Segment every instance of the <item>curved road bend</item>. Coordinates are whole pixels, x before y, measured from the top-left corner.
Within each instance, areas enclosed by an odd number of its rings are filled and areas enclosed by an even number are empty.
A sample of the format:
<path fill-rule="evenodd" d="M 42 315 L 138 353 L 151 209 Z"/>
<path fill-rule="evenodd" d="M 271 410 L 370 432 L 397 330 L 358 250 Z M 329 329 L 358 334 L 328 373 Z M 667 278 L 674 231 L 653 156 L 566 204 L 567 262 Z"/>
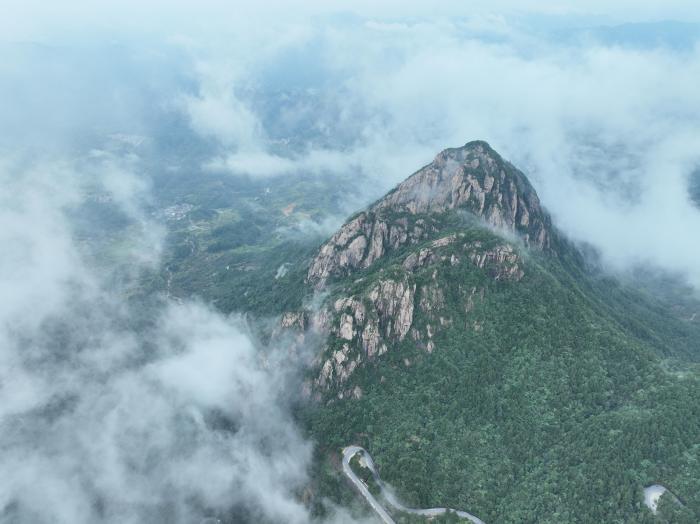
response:
<path fill-rule="evenodd" d="M 373 495 L 369 491 L 365 484 L 360 480 L 350 467 L 350 461 L 357 453 L 362 452 L 366 461 L 367 465 L 382 491 L 383 495 L 389 504 L 397 510 L 402 512 L 430 517 L 440 515 L 447 512 L 449 508 L 436 508 L 420 509 L 408 508 L 402 505 L 391 491 L 385 488 L 379 477 L 370 455 L 364 448 L 352 445 L 343 449 L 343 471 L 379 516 L 385 524 L 395 524 L 395 522 Z M 459 517 L 468 519 L 474 524 L 484 524 L 484 522 L 475 516 L 463 511 L 449 510 L 455 512 Z"/>
<path fill-rule="evenodd" d="M 350 461 L 354 455 L 360 452 L 364 452 L 369 456 L 363 448 L 356 446 L 349 446 L 343 449 L 343 458 L 342 463 L 343 471 L 359 491 L 385 524 L 395 524 L 395 522 L 382 506 L 370 492 L 366 486 L 357 476 L 352 470 L 350 466 Z"/>

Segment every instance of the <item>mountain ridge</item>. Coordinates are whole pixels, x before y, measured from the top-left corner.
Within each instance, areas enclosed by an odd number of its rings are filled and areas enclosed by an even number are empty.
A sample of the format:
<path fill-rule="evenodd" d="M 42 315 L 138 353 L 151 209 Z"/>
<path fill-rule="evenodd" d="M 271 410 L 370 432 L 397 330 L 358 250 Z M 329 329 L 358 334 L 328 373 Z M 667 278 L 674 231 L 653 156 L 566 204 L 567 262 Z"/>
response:
<path fill-rule="evenodd" d="M 643 505 L 643 487 L 660 482 L 687 501 L 682 522 L 696 522 L 700 509 L 700 462 L 688 461 L 698 453 L 700 382 L 692 370 L 700 355 L 700 331 L 671 315 L 657 302 L 586 266 L 583 254 L 556 229 L 526 178 L 482 142 L 471 142 L 462 148 L 449 149 L 365 210 L 351 217 L 319 250 L 308 266 L 306 285 L 322 305 L 285 315 L 282 323 L 301 331 L 310 330 L 324 342 L 307 377 L 307 393 L 316 400 L 309 416 L 311 432 L 329 454 L 353 442 L 370 450 L 384 478 L 397 488 L 402 497 L 415 506 L 468 507 L 487 522 L 655 522 Z M 469 155 L 486 155 L 475 168 Z M 556 496 L 535 486 L 556 486 Z M 516 194 L 517 208 L 507 197 Z M 472 170 L 492 166 L 478 174 Z"/>
<path fill-rule="evenodd" d="M 414 173 L 379 200 L 347 221 L 321 248 L 309 267 L 307 281 L 318 290 L 335 277 L 344 276 L 359 268 L 369 268 L 388 251 L 423 241 L 438 229 L 431 222 L 431 216 L 459 210 L 468 212 L 488 226 L 519 236 L 527 246 L 546 251 L 551 250 L 556 236 L 549 214 L 544 210 L 534 189 L 524 174 L 507 162 L 484 141 L 472 141 L 459 148 L 445 149 L 436 156 L 434 161 Z"/>

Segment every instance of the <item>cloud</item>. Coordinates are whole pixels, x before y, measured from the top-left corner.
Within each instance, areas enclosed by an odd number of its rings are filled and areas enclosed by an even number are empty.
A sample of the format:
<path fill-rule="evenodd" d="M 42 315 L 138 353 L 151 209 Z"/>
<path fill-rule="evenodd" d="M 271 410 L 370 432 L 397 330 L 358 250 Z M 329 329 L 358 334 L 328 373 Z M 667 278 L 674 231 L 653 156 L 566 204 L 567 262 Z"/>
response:
<path fill-rule="evenodd" d="M 75 211 L 96 195 L 103 204 L 115 204 L 139 226 L 129 233 L 147 236 L 161 230 L 141 223 L 148 220 L 140 203 L 147 201 L 149 189 L 130 169 L 134 162 L 93 153 L 87 160 L 4 162 L 0 171 L 0 240 L 5 247 L 0 270 L 0 468 L 7 473 L 0 489 L 0 518 L 17 522 L 50 522 L 78 524 L 82 522 L 199 522 L 206 518 L 231 518 L 231 514 L 257 521 L 305 523 L 313 520 L 297 495 L 307 484 L 312 445 L 304 439 L 292 419 L 290 402 L 298 389 L 297 374 L 304 359 L 282 345 L 265 347 L 257 342 L 243 319 L 224 316 L 199 302 L 169 303 L 159 299 L 142 302 L 124 300 L 138 281 L 134 275 L 116 288 L 111 276 L 124 262 L 143 270 L 153 267 L 151 257 L 127 250 L 118 264 L 102 260 L 80 246 L 73 226 Z"/>
<path fill-rule="evenodd" d="M 236 96 L 235 91 L 241 81 L 240 77 L 245 75 L 230 62 L 226 64 L 208 64 L 200 62 L 196 67 L 199 84 L 197 93 L 193 95 L 184 95 L 180 102 L 190 120 L 192 127 L 196 132 L 208 137 L 212 137 L 224 145 L 245 148 L 253 147 L 264 137 L 262 126 L 254 112 L 246 104 Z"/>
<path fill-rule="evenodd" d="M 256 151 L 238 152 L 215 158 L 204 166 L 208 169 L 252 176 L 261 178 L 303 173 L 311 173 L 316 174 L 348 172 L 358 168 L 359 156 L 354 152 L 345 153 L 341 151 L 316 149 L 294 157 L 285 157 L 275 154 L 262 151 Z"/>
<path fill-rule="evenodd" d="M 170 306 L 149 336 L 163 341 L 149 357 L 142 339 L 92 320 L 82 326 L 70 321 L 70 330 L 100 328 L 102 334 L 64 362 L 44 363 L 42 371 L 27 373 L 42 375 L 44 401 L 3 420 L 1 462 L 4 471 L 12 471 L 0 490 L 0 503 L 8 518 L 21 522 L 196 522 L 208 516 L 225 516 L 236 505 L 274 521 L 308 523 L 308 514 L 293 492 L 304 485 L 311 447 L 298 434 L 279 396 L 277 371 L 264 368 L 257 350 L 239 326 L 203 306 Z M 67 350 L 76 350 L 71 339 Z M 10 389 L 2 397 L 17 393 Z M 103 358 L 113 361 L 106 367 Z"/>
<path fill-rule="evenodd" d="M 281 68 L 293 49 L 301 63 L 321 72 L 312 85 L 312 103 L 290 90 L 284 109 L 268 118 L 259 100 L 274 104 L 263 94 L 246 102 L 265 130 L 255 144 L 219 154 L 207 167 L 255 177 L 356 170 L 376 181 L 365 195 L 368 202 L 426 163 L 441 149 L 484 138 L 531 177 L 547 207 L 565 233 L 601 248 L 606 261 L 617 270 L 647 262 L 687 276 L 699 285 L 698 252 L 687 240 L 700 218 L 687 197 L 687 177 L 699 166 L 696 137 L 700 131 L 700 99 L 693 80 L 700 74 L 700 45 L 679 50 L 653 41 L 642 46 L 609 44 L 587 31 L 562 39 L 556 31 L 541 31 L 519 18 L 496 16 L 476 16 L 453 20 L 430 18 L 397 22 L 374 19 L 308 25 L 312 47 L 292 41 L 288 52 L 267 56 L 247 80 L 251 82 Z M 284 113 L 303 114 L 302 145 L 277 152 L 277 116 Z"/>
<path fill-rule="evenodd" d="M 366 17 L 400 18 L 465 17 L 495 13 L 505 13 L 511 15 L 584 16 L 615 20 L 645 21 L 651 19 L 665 19 L 700 20 L 695 0 L 655 0 L 641 3 L 630 0 L 619 0 L 613 3 L 602 0 L 591 0 L 583 4 L 574 0 L 479 0 L 466 3 L 460 0 L 444 0 L 430 5 L 418 0 L 384 0 L 380 2 L 369 0 L 307 0 L 303 3 L 280 0 L 261 0 L 255 3 L 238 1 L 205 0 L 194 5 L 186 0 L 155 0 L 145 3 L 134 0 L 106 0 L 97 5 L 86 0 L 69 0 L 57 5 L 49 5 L 39 0 L 8 0 L 1 27 L 4 38 L 22 40 L 55 38 L 82 39 L 93 37 L 112 38 L 125 35 L 144 34 L 163 36 L 187 35 L 198 39 L 213 34 L 231 34 L 252 21 L 262 27 L 274 20 L 285 19 L 297 22 L 315 17 L 332 16 L 339 14 Z"/>
<path fill-rule="evenodd" d="M 575 29 L 595 23 L 675 16 L 698 19 L 696 2 L 609 3 L 513 2 L 427 4 L 388 2 L 309 2 L 300 7 L 282 1 L 251 4 L 208 2 L 195 8 L 185 2 L 106 2 L 98 8 L 81 2 L 25 2 L 6 8 L 0 27 L 4 39 L 34 42 L 3 44 L 6 58 L 0 66 L 0 96 L 13 102 L 0 107 L 0 245 L 0 436 L 0 470 L 11 471 L 0 487 L 0 517 L 21 522 L 195 522 L 234 509 L 256 520 L 306 522 L 311 519 L 297 496 L 306 483 L 311 450 L 292 420 L 288 404 L 297 368 L 283 347 L 261 346 L 241 319 L 226 317 L 199 303 L 169 304 L 157 298 L 145 305 L 128 300 L 139 275 L 159 266 L 163 231 L 147 211 L 159 189 L 149 186 L 147 171 L 169 163 L 171 153 L 141 145 L 162 142 L 186 157 L 197 138 L 209 143 L 203 167 L 252 177 L 357 174 L 358 188 L 341 211 L 369 202 L 433 158 L 440 149 L 483 138 L 529 174 L 560 228 L 575 238 L 595 244 L 615 269 L 647 262 L 684 274 L 700 286 L 700 250 L 692 240 L 700 219 L 687 194 L 687 178 L 698 166 L 700 126 L 700 47 L 610 45 Z M 284 234 L 328 234 L 336 218 L 302 222 Z M 150 137 L 110 145 L 105 136 Z M 94 220 L 108 215 L 123 228 Z M 118 245 L 117 253 L 100 250 L 105 245 Z M 177 127 L 182 117 L 192 131 Z M 556 31 L 576 33 L 564 39 Z"/>
<path fill-rule="evenodd" d="M 412 45 L 416 48 L 392 64 L 366 64 L 360 76 L 351 80 L 356 94 L 352 104 L 369 104 L 373 113 L 382 115 L 382 126 L 402 144 L 431 145 L 437 150 L 475 138 L 484 138 L 533 178 L 546 204 L 566 232 L 602 248 L 607 260 L 624 265 L 645 260 L 691 275 L 696 284 L 700 282 L 697 270 L 698 252 L 687 240 L 700 223 L 698 210 L 690 206 L 685 179 L 698 165 L 697 134 L 700 130 L 699 97 L 690 87 L 700 68 L 700 52 L 696 49 L 684 55 L 665 50 L 644 51 L 600 46 L 568 47 L 548 46 L 531 50 L 470 40 L 461 41 L 450 35 L 418 35 L 412 44 L 390 43 L 398 50 Z"/>

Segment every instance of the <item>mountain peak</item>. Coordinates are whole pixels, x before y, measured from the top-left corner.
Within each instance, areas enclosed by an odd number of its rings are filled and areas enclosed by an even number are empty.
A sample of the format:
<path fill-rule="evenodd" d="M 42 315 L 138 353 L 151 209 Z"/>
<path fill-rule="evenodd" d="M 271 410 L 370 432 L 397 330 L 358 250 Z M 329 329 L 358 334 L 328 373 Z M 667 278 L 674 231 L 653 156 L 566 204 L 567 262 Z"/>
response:
<path fill-rule="evenodd" d="M 473 150 L 481 152 L 486 152 L 490 154 L 499 155 L 490 145 L 487 141 L 481 140 L 474 140 L 468 142 L 463 146 L 455 148 L 448 148 L 442 151 L 438 156 L 445 153 L 469 151 Z"/>
<path fill-rule="evenodd" d="M 524 174 L 507 162 L 485 141 L 472 141 L 461 147 L 445 149 L 437 155 L 433 161 L 406 179 L 384 197 L 346 223 L 322 248 L 309 269 L 308 280 L 321 288 L 329 277 L 347 274 L 354 268 L 368 268 L 387 251 L 423 241 L 435 231 L 428 218 L 456 209 L 464 210 L 484 221 L 485 225 L 519 235 L 528 247 L 544 250 L 550 249 L 552 238 L 551 218 L 543 209 L 536 193 Z"/>
<path fill-rule="evenodd" d="M 548 233 L 550 220 L 542 208 L 536 193 L 526 177 L 503 158 L 484 141 L 472 141 L 462 147 L 445 149 L 436 156 L 434 161 L 412 175 L 372 207 L 371 210 L 390 209 L 406 211 L 413 214 L 439 212 L 461 207 L 484 219 L 490 225 L 507 229 L 522 235 L 527 244 L 546 249 L 549 245 Z"/>

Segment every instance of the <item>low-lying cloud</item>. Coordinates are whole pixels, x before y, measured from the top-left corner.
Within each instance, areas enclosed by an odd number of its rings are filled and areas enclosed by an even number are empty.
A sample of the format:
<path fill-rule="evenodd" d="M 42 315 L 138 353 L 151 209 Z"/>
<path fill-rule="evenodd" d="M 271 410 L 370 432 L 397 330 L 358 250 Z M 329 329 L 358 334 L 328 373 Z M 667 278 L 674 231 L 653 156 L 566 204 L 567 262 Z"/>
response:
<path fill-rule="evenodd" d="M 309 23 L 303 37 L 264 55 L 246 78 L 246 84 L 258 82 L 257 90 L 243 89 L 241 97 L 259 124 L 256 142 L 228 143 L 208 167 L 251 176 L 278 176 L 299 173 L 358 170 L 377 182 L 366 194 L 369 201 L 430 161 L 439 150 L 483 138 L 529 175 L 559 226 L 570 236 L 598 247 L 611 266 L 617 269 L 649 263 L 686 276 L 697 285 L 699 252 L 687 236 L 700 225 L 700 214 L 689 198 L 687 178 L 699 166 L 700 100 L 694 79 L 700 75 L 700 45 L 678 48 L 659 40 L 612 44 L 596 36 L 596 31 L 570 26 L 570 32 L 543 31 L 514 18 L 480 16 L 463 19 L 379 20 L 359 19 Z M 264 79 L 281 73 L 292 58 L 315 73 L 302 87 L 285 91 L 283 86 L 264 85 Z M 278 113 L 266 109 L 273 97 L 286 97 Z M 282 115 L 303 125 L 292 132 L 279 122 Z M 302 141 L 295 147 L 279 147 L 284 139 Z M 234 91 L 241 86 L 233 81 L 228 88 Z"/>
<path fill-rule="evenodd" d="M 225 316 L 198 302 L 171 303 L 157 297 L 147 300 L 126 300 L 135 290 L 135 273 L 150 269 L 151 259 L 125 250 L 122 261 L 135 267 L 132 278 L 115 287 L 109 276 L 118 266 L 84 250 L 75 238 L 70 212 L 98 189 L 103 201 L 115 202 L 136 222 L 149 219 L 137 205 L 147 188 L 133 180 L 132 172 L 115 166 L 117 159 L 96 163 L 91 170 L 81 163 L 4 164 L 1 171 L 0 240 L 5 247 L 0 268 L 0 467 L 6 473 L 0 489 L 0 520 L 16 522 L 90 523 L 95 522 L 200 522 L 206 519 L 307 523 L 312 520 L 299 495 L 306 485 L 312 449 L 292 420 L 290 401 L 299 387 L 296 374 L 303 359 L 283 346 L 265 348 L 256 342 L 243 319 Z"/>
<path fill-rule="evenodd" d="M 586 8 L 541 2 L 445 2 L 436 13 L 423 2 L 393 2 L 373 2 L 311 3 L 294 10 L 286 2 L 262 2 L 257 7 L 210 1 L 196 11 L 184 3 L 110 3 L 105 12 L 71 1 L 56 7 L 29 1 L 4 11 L 0 75 L 0 189 L 0 470 L 7 473 L 0 487 L 0 520 L 27 522 L 195 522 L 237 513 L 255 521 L 302 523 L 312 520 L 298 494 L 306 486 L 311 450 L 290 415 L 289 392 L 297 388 L 296 366 L 284 347 L 262 347 L 242 319 L 224 316 L 202 303 L 170 303 L 162 297 L 133 298 L 139 275 L 159 267 L 164 232 L 148 209 L 160 190 L 151 186 L 146 168 L 185 170 L 179 162 L 192 153 L 193 177 L 208 169 L 270 180 L 300 174 L 358 174 L 359 208 L 428 162 L 442 149 L 483 138 L 529 175 L 559 226 L 571 236 L 599 247 L 610 266 L 620 269 L 646 262 L 682 274 L 700 286 L 700 245 L 693 240 L 700 214 L 688 195 L 688 178 L 700 165 L 700 45 L 677 47 L 655 40 L 642 46 L 598 38 L 588 26 L 618 23 L 669 18 L 700 19 L 695 2 L 589 3 Z M 337 222 L 333 216 L 319 222 L 302 221 L 284 234 L 328 234 Z M 91 208 L 108 209 L 117 227 L 92 222 Z M 693 42 L 692 25 L 684 41 Z"/>

